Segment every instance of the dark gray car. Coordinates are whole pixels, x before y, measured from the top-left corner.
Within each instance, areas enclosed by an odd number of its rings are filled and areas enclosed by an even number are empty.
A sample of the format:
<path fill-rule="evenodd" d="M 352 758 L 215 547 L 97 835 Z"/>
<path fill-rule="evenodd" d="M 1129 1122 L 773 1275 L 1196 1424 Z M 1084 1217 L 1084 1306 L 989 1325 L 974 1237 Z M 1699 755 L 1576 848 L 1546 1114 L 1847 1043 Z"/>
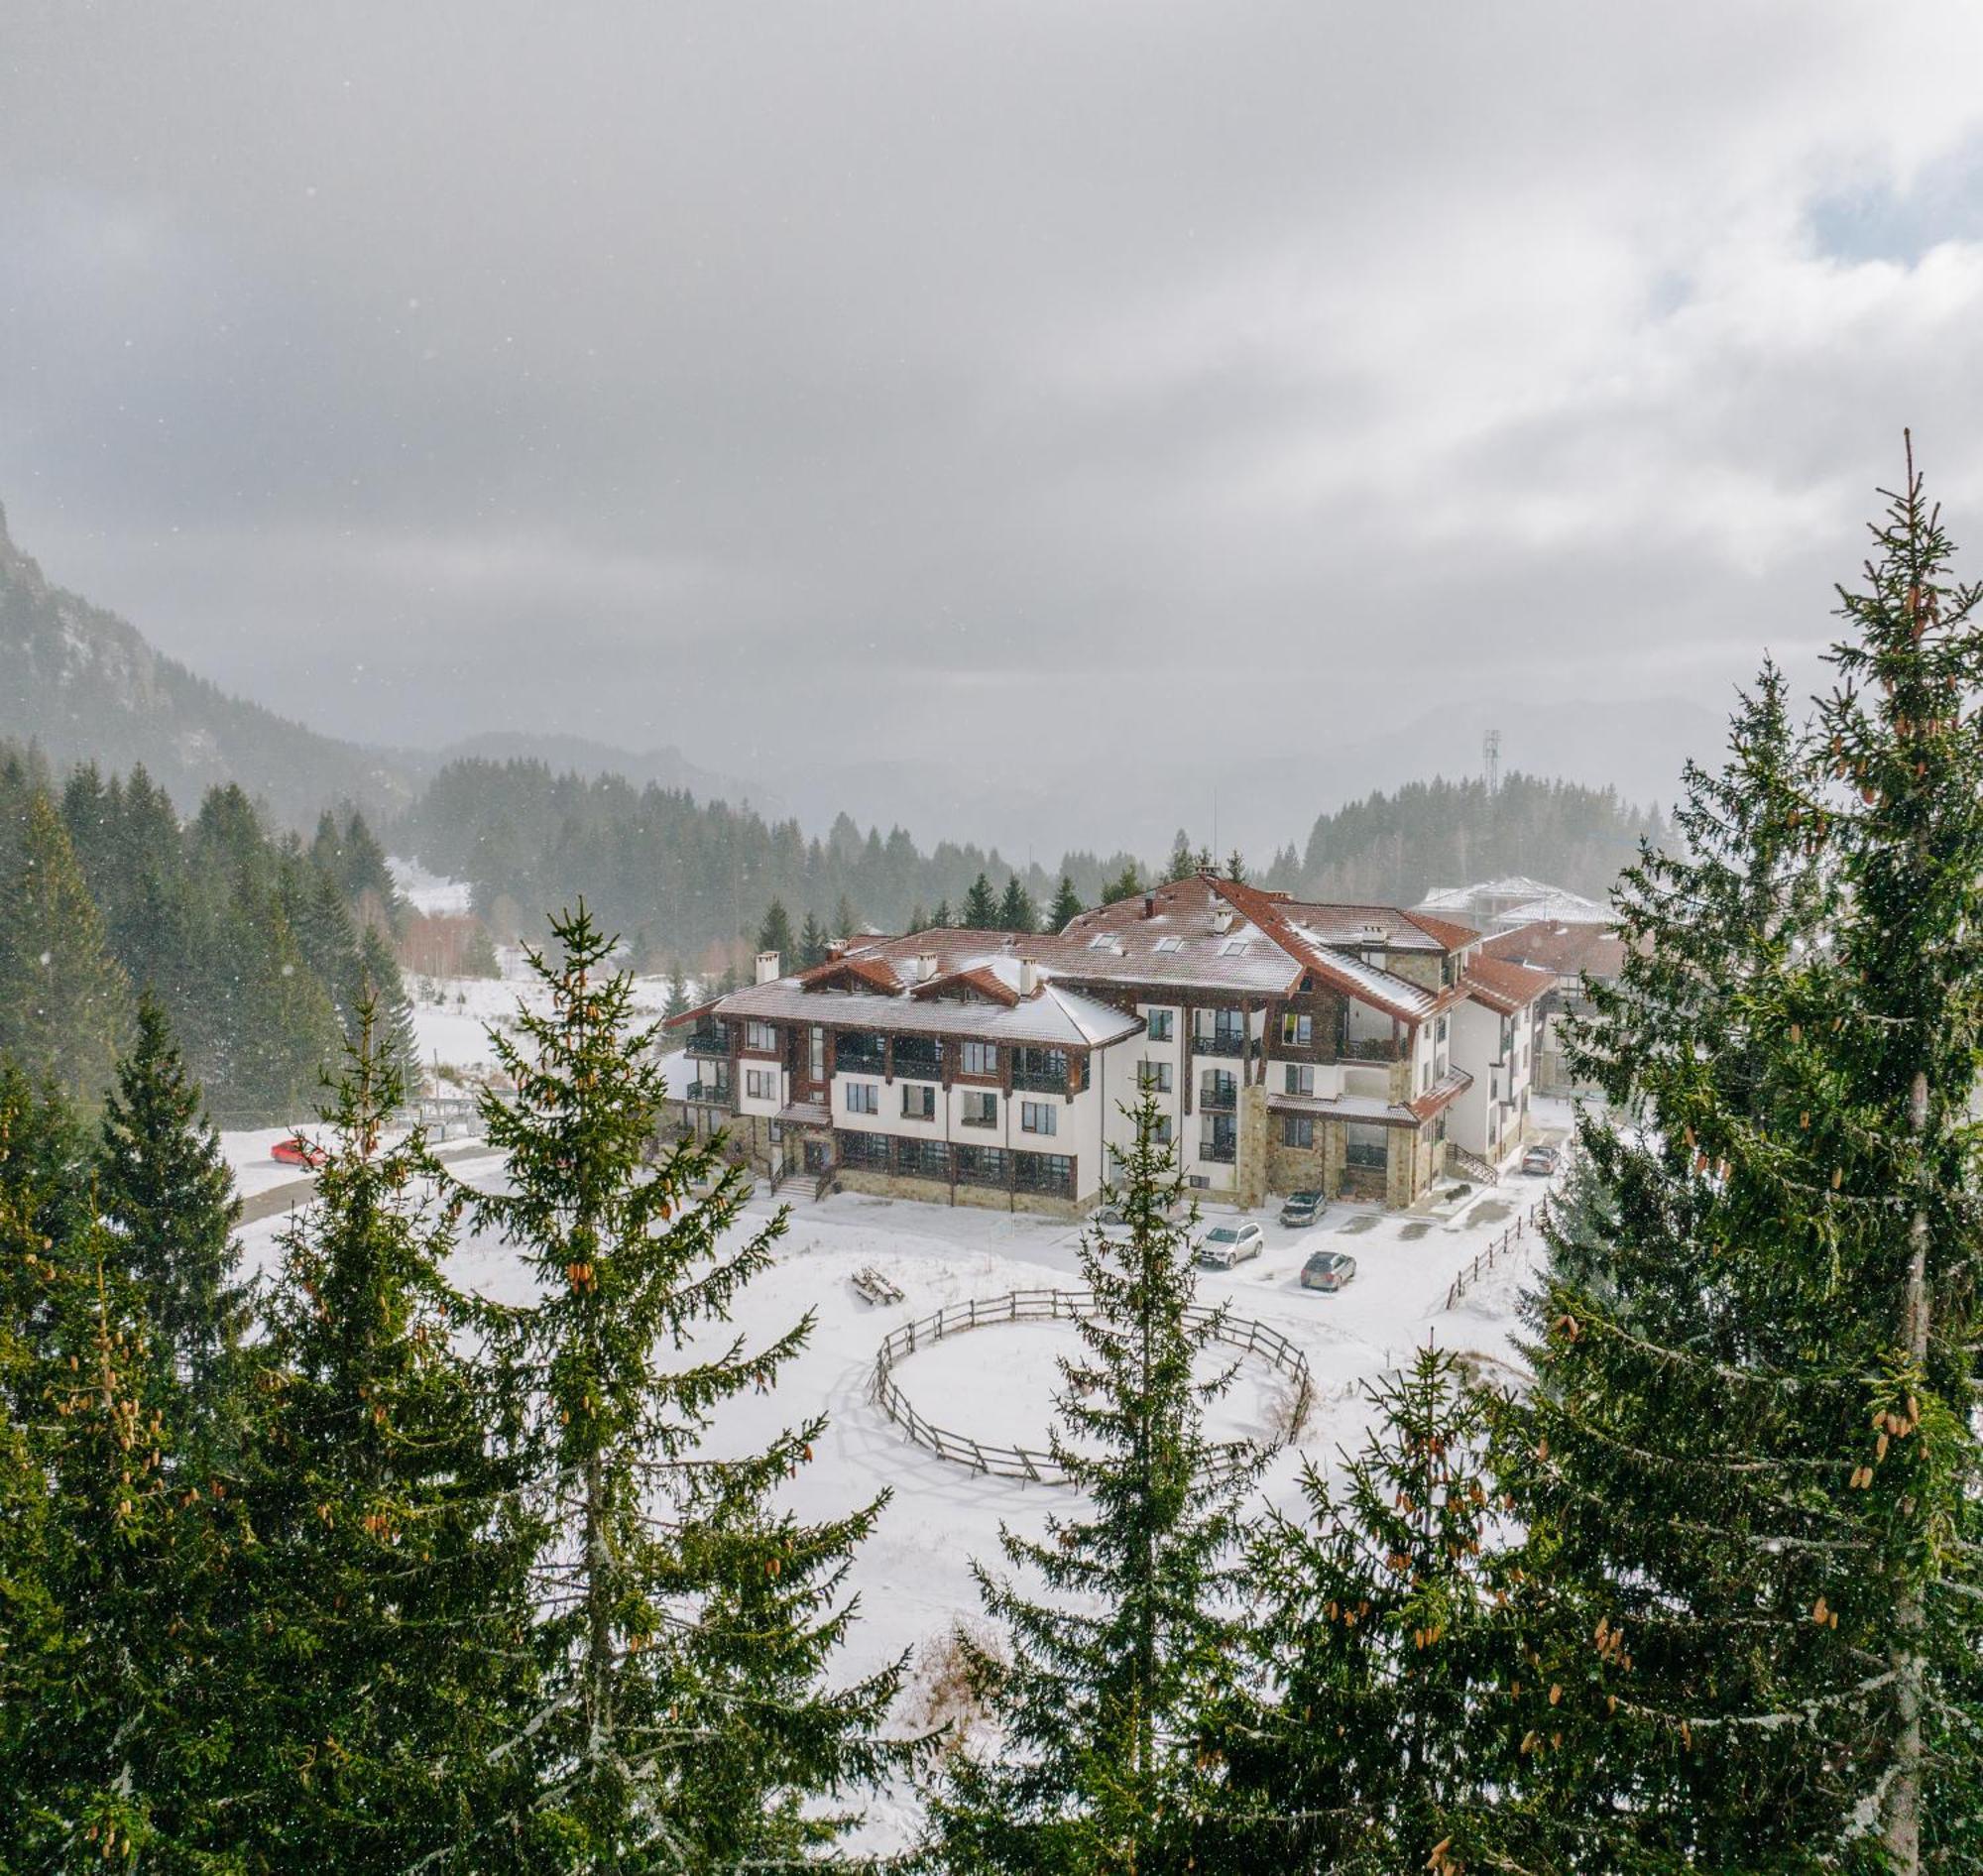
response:
<path fill-rule="evenodd" d="M 1279 1216 L 1282 1226 L 1294 1229 L 1304 1229 L 1312 1226 L 1325 1206 L 1324 1196 L 1318 1191 L 1299 1191 L 1290 1195 L 1283 1205 Z"/>

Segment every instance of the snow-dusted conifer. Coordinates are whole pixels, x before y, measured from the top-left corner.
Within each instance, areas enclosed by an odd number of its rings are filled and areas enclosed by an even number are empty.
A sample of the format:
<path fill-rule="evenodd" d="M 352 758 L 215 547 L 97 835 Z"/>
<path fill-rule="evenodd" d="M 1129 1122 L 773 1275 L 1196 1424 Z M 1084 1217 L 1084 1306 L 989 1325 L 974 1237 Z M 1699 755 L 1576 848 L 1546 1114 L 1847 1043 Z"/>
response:
<path fill-rule="evenodd" d="M 492 1037 L 518 1098 L 483 1106 L 490 1141 L 508 1160 L 504 1190 L 470 1198 L 477 1218 L 529 1259 L 543 1298 L 513 1325 L 514 1396 L 534 1424 L 538 1497 L 554 1527 L 537 1563 L 538 1642 L 546 1672 L 542 1705 L 513 1745 L 536 1770 L 529 1835 L 538 1870 L 735 1869 L 788 1860 L 838 1834 L 840 1819 L 809 1802 L 875 1775 L 889 1755 L 874 1735 L 897 1685 L 898 1667 L 832 1690 L 822 1676 L 852 1613 L 839 1591 L 846 1559 L 872 1526 L 879 1501 L 841 1518 L 807 1525 L 777 1508 L 777 1490 L 809 1459 L 822 1422 L 814 1419 L 738 1458 L 715 1458 L 704 1446 L 718 1408 L 736 1395 L 768 1387 L 809 1336 L 810 1318 L 757 1348 L 721 1329 L 743 1285 L 768 1267 L 783 1216 L 727 1244 L 749 1188 L 714 1139 L 656 1151 L 665 1092 L 652 1026 L 636 1025 L 630 979 L 610 969 L 613 946 L 581 907 L 551 922 L 560 956 L 529 955 L 548 1006 L 519 1011 L 516 1034 Z"/>
<path fill-rule="evenodd" d="M 1580 1067 L 1612 1098 L 1614 1117 L 1587 1122 L 1588 1188 L 1553 1237 L 1553 1269 L 1534 1306 L 1535 1392 L 1509 1416 L 1506 1458 L 1554 1608 L 1527 1680 L 1529 1784 L 1574 1833 L 1578 1867 L 1914 1871 L 1974 1863 L 1983 1809 L 1983 1721 L 1975 1676 L 1983 1598 L 1975 1563 L 1979 1199 L 1971 1106 L 1983 1009 L 1983 633 L 1911 463 L 1858 592 L 1840 592 L 1850 635 L 1829 653 L 1840 682 L 1800 737 L 1773 671 L 1743 705 L 1721 775 L 1690 774 L 1678 858 L 1646 857 L 1620 896 L 1628 962 L 1580 1040 Z"/>
<path fill-rule="evenodd" d="M 985 1608 L 1009 1638 L 1009 1661 L 966 1642 L 967 1661 L 999 1737 L 989 1748 L 955 1754 L 931 1800 L 931 1858 L 949 1871 L 1185 1871 L 1225 1840 L 1226 1798 L 1217 1748 L 1206 1736 L 1226 1689 L 1239 1628 L 1233 1594 L 1239 1503 L 1259 1471 L 1258 1455 L 1208 1440 L 1203 1410 L 1233 1378 L 1229 1366 L 1206 1380 L 1196 1364 L 1215 1340 L 1221 1313 L 1195 1309 L 1192 1228 L 1175 1217 L 1183 1192 L 1173 1148 L 1160 1139 L 1156 1102 L 1147 1093 L 1134 1109 L 1135 1136 L 1110 1197 L 1128 1226 L 1118 1241 L 1091 1231 L 1080 1253 L 1095 1308 L 1080 1324 L 1082 1353 L 1065 1361 L 1051 1450 L 1085 1502 L 1082 1512 L 1048 1517 L 1044 1539 L 1001 1533 L 1007 1564 L 1039 1580 L 1044 1597 L 978 1566 Z"/>

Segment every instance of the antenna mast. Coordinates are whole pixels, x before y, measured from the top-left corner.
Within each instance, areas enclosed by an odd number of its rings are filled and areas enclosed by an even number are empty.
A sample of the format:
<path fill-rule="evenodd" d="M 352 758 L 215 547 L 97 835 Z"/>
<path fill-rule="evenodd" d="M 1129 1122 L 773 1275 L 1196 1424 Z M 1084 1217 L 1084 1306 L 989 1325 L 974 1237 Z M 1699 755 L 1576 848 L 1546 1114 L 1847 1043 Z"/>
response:
<path fill-rule="evenodd" d="M 1498 791 L 1498 774 L 1501 734 L 1498 729 L 1488 729 L 1483 740 L 1483 752 L 1486 783 L 1490 796 Z"/>

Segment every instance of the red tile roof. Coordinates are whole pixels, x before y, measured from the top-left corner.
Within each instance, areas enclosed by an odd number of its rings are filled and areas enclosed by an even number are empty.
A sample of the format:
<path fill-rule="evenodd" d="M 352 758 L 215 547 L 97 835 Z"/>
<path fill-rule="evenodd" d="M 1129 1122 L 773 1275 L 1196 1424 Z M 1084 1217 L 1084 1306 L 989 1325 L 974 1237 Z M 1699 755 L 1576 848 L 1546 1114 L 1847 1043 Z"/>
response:
<path fill-rule="evenodd" d="M 1471 998 L 1503 1014 L 1512 1014 L 1556 988 L 1555 974 L 1493 957 L 1475 957 L 1468 962 L 1462 978 L 1462 986 Z"/>
<path fill-rule="evenodd" d="M 1482 948 L 1487 955 L 1552 972 L 1557 978 L 1590 977 L 1601 980 L 1614 980 L 1623 973 L 1625 941 L 1601 926 L 1538 921 L 1492 936 Z"/>

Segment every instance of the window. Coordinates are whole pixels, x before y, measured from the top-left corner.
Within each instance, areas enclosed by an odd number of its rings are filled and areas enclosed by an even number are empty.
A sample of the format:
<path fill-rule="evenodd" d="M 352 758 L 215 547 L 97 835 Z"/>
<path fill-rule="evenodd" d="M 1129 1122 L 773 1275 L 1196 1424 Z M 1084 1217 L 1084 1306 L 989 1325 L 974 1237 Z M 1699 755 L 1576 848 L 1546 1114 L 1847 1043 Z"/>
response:
<path fill-rule="evenodd" d="M 812 1026 L 810 1030 L 808 1059 L 810 1079 L 816 1083 L 826 1080 L 825 1055 L 825 1032 L 823 1026 Z"/>
<path fill-rule="evenodd" d="M 962 1124 L 969 1126 L 995 1126 L 998 1118 L 998 1096 L 989 1091 L 967 1091 L 963 1096 L 960 1119 Z"/>
<path fill-rule="evenodd" d="M 1173 1138 L 1173 1121 L 1171 1116 L 1163 1115 L 1157 1120 L 1152 1136 L 1156 1144 L 1169 1147 Z"/>
<path fill-rule="evenodd" d="M 1284 1145 L 1295 1148 L 1310 1149 L 1314 1146 L 1314 1117 L 1309 1115 L 1289 1114 L 1283 1116 L 1283 1137 Z"/>
<path fill-rule="evenodd" d="M 1021 1126 L 1024 1131 L 1041 1134 L 1051 1135 L 1057 1132 L 1058 1110 L 1054 1104 L 1043 1102 L 1023 1102 L 1021 1106 Z"/>
<path fill-rule="evenodd" d="M 1147 1036 L 1149 1040 L 1162 1042 L 1172 1040 L 1174 1033 L 1175 1010 L 1167 1008 L 1153 1008 L 1147 1012 Z"/>
<path fill-rule="evenodd" d="M 1437 1021 L 1436 1040 L 1437 1044 L 1442 1045 L 1447 1044 L 1449 1033 L 1449 1017 L 1442 1014 Z"/>
<path fill-rule="evenodd" d="M 926 1084 L 903 1084 L 901 1090 L 901 1113 L 904 1117 L 920 1119 L 934 1119 L 936 1087 Z"/>
<path fill-rule="evenodd" d="M 1220 955 L 1224 957 L 1242 957 L 1247 954 L 1249 947 L 1248 941 L 1243 939 L 1229 939 L 1222 946 Z"/>
<path fill-rule="evenodd" d="M 1315 1092 L 1315 1070 L 1312 1064 L 1287 1064 L 1284 1069 L 1285 1081 L 1285 1092 L 1291 1096 L 1313 1097 Z"/>
<path fill-rule="evenodd" d="M 1162 955 L 1172 954 L 1181 950 L 1184 942 L 1182 938 L 1177 936 L 1168 936 L 1159 939 L 1153 948 L 1155 954 Z"/>
<path fill-rule="evenodd" d="M 895 1142 L 897 1171 L 906 1176 L 945 1180 L 949 1175 L 949 1157 L 947 1145 L 941 1140 L 899 1139 Z"/>
<path fill-rule="evenodd" d="M 1282 1046 L 1306 1048 L 1312 1046 L 1313 1034 L 1313 1019 L 1310 1014 L 1288 1011 L 1283 1013 L 1281 1029 Z"/>
<path fill-rule="evenodd" d="M 1114 942 L 1111 934 L 1105 932 L 1091 937 L 1088 948 L 1092 950 L 1100 950 L 1111 948 Z"/>
<path fill-rule="evenodd" d="M 845 1097 L 847 1111 L 852 1114 L 878 1114 L 878 1086 L 873 1083 L 852 1082 L 846 1085 Z"/>
<path fill-rule="evenodd" d="M 1203 1190 L 1211 1188 L 1211 1180 L 1209 1176 L 1200 1174 L 1193 1174 L 1188 1177 L 1188 1186 L 1193 1189 Z"/>
<path fill-rule="evenodd" d="M 1021 1153 L 1016 1156 L 1015 1185 L 1021 1190 L 1071 1195 L 1074 1177 L 1074 1160 L 1069 1156 L 1050 1153 Z"/>
<path fill-rule="evenodd" d="M 996 1044 L 976 1041 L 967 1041 L 962 1044 L 962 1072 L 971 1075 L 995 1075 L 998 1071 L 998 1053 Z"/>
<path fill-rule="evenodd" d="M 1230 1110 L 1236 1106 L 1237 1084 L 1235 1077 L 1223 1071 L 1209 1071 L 1201 1080 L 1201 1105 L 1209 1110 Z"/>
<path fill-rule="evenodd" d="M 748 1021 L 745 1027 L 745 1048 L 752 1051 L 767 1053 L 775 1053 L 778 1047 L 778 1036 L 775 1027 L 769 1023 L 758 1021 Z"/>
<path fill-rule="evenodd" d="M 746 1093 L 749 1098 L 759 1100 L 774 1100 L 777 1095 L 777 1073 L 773 1070 L 748 1069 L 745 1076 Z"/>
<path fill-rule="evenodd" d="M 888 1162 L 888 1140 L 885 1134 L 842 1132 L 837 1135 L 839 1161 L 844 1166 L 854 1168 L 872 1168 L 885 1170 Z"/>
<path fill-rule="evenodd" d="M 1388 1153 L 1385 1127 L 1371 1123 L 1350 1122 L 1345 1125 L 1345 1162 L 1349 1166 L 1382 1170 L 1387 1164 Z"/>
<path fill-rule="evenodd" d="M 1168 1094 L 1173 1089 L 1173 1066 L 1170 1062 L 1142 1060 L 1138 1063 L 1137 1080 L 1139 1088 Z"/>
<path fill-rule="evenodd" d="M 956 1176 L 963 1183 L 1003 1187 L 1007 1184 L 1006 1156 L 1003 1150 L 995 1147 L 981 1147 L 960 1144 L 955 1150 Z"/>

